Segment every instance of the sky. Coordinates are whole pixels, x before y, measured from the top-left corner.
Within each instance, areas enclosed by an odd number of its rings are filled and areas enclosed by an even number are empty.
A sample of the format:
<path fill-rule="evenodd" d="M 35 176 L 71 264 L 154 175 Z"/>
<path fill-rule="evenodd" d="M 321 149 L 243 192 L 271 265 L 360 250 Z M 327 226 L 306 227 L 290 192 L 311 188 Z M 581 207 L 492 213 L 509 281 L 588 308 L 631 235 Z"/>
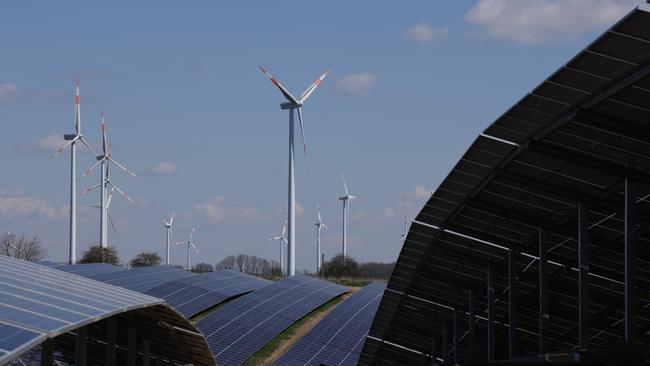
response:
<path fill-rule="evenodd" d="M 286 217 L 288 155 L 288 113 L 278 107 L 284 99 L 257 67 L 262 64 L 296 96 L 327 68 L 332 71 L 303 107 L 308 157 L 296 143 L 297 225 L 296 270 L 315 270 L 316 205 L 329 229 L 323 231 L 322 244 L 326 259 L 341 251 L 342 205 L 338 199 L 343 193 L 342 172 L 357 200 L 352 201 L 348 237 L 348 255 L 362 261 L 395 261 L 400 251 L 405 215 L 410 222 L 478 134 L 524 95 L 642 1 L 630 0 L 455 0 L 395 2 L 374 0 L 317 2 L 297 1 L 168 1 L 60 2 L 7 0 L 0 5 L 0 168 L 0 230 L 39 237 L 52 261 L 67 260 L 69 209 L 69 152 L 49 160 L 49 156 L 64 143 L 62 134 L 74 131 L 74 79 L 80 78 L 82 133 L 96 148 L 100 143 L 99 114 L 103 109 L 114 159 L 136 172 L 136 179 L 114 168 L 111 180 L 135 199 L 133 203 L 114 196 L 110 209 L 117 229 L 109 231 L 109 245 L 115 246 L 124 262 L 143 251 L 155 251 L 164 256 L 165 234 L 162 221 L 175 211 L 174 240 L 185 240 L 194 225 L 198 228 L 195 240 L 200 250 L 191 260 L 214 264 L 226 256 L 243 253 L 279 261 L 279 243 L 267 240 L 279 234 Z M 91 192 L 78 198 L 78 253 L 99 240 L 99 193 Z M 78 149 L 78 176 L 95 160 L 88 150 Z M 77 182 L 79 192 L 99 182 L 99 170 Z M 171 262 L 184 264 L 185 249 L 174 247 Z"/>

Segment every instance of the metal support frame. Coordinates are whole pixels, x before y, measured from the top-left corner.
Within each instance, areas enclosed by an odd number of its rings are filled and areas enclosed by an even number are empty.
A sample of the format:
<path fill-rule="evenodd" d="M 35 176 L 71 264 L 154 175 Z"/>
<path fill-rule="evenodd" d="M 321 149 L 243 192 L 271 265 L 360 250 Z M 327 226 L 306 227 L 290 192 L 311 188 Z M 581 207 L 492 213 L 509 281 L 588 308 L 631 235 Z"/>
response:
<path fill-rule="evenodd" d="M 509 326 L 508 332 L 509 358 L 512 359 L 518 356 L 517 347 L 516 321 L 517 315 L 516 292 L 517 291 L 516 282 L 516 264 L 515 260 L 516 254 L 513 249 L 508 249 L 508 287 L 509 285 L 508 298 Z"/>
<path fill-rule="evenodd" d="M 460 309 L 454 309 L 453 316 L 453 361 L 456 362 L 459 360 L 460 332 L 460 313 L 461 313 Z"/>
<path fill-rule="evenodd" d="M 143 358 L 142 363 L 143 366 L 150 366 L 151 344 L 149 340 L 144 339 L 143 341 L 143 345 L 142 358 Z"/>
<path fill-rule="evenodd" d="M 494 273 L 492 269 L 488 267 L 487 272 L 487 332 L 488 336 L 487 345 L 487 354 L 488 362 L 494 361 L 495 357 L 496 346 L 494 316 L 494 299 L 495 295 L 494 282 Z"/>
<path fill-rule="evenodd" d="M 106 356 L 106 366 L 116 366 L 116 353 L 117 331 L 117 320 L 110 317 L 107 321 L 107 333 Z"/>
<path fill-rule="evenodd" d="M 588 350 L 589 338 L 588 324 L 589 316 L 588 281 L 588 207 L 580 201 L 578 204 L 578 291 L 578 316 L 579 324 L 578 331 L 579 347 L 582 352 Z"/>
<path fill-rule="evenodd" d="M 49 338 L 42 343 L 41 348 L 40 366 L 53 366 L 53 362 L 54 340 Z"/>
<path fill-rule="evenodd" d="M 476 320 L 475 313 L 475 306 L 476 296 L 474 291 L 470 289 L 469 294 L 469 334 L 470 346 L 471 348 L 471 343 L 476 333 L 475 318 Z"/>
<path fill-rule="evenodd" d="M 135 366 L 136 362 L 136 358 L 137 352 L 136 348 L 137 344 L 136 339 L 136 328 L 130 327 L 128 329 L 128 338 L 127 361 L 127 365 L 130 366 Z"/>
<path fill-rule="evenodd" d="M 538 265 L 539 272 L 539 352 L 542 354 L 549 352 L 548 333 L 548 322 L 549 318 L 548 301 L 548 271 L 547 248 L 547 231 L 544 229 L 539 229 L 539 267 Z"/>
<path fill-rule="evenodd" d="M 75 354 L 75 366 L 87 366 L 87 339 L 88 331 L 86 325 L 77 329 L 76 332 L 75 343 L 76 347 Z"/>
<path fill-rule="evenodd" d="M 449 360 L 449 355 L 448 357 L 449 349 L 448 330 L 447 321 L 443 321 L 442 326 L 442 356 L 443 362 L 445 362 Z"/>
<path fill-rule="evenodd" d="M 625 333 L 624 337 L 626 342 L 634 342 L 636 337 L 636 299 L 637 295 L 636 286 L 636 258 L 637 252 L 636 211 L 636 189 L 635 184 L 629 179 L 625 179 L 625 243 L 624 247 L 625 253 L 625 289 L 624 293 L 625 301 Z"/>

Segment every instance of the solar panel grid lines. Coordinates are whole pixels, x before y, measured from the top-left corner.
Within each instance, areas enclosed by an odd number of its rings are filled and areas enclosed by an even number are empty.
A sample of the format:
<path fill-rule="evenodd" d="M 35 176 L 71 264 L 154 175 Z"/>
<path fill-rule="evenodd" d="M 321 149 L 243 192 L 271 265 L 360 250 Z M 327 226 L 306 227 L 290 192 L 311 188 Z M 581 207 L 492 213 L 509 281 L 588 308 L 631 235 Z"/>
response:
<path fill-rule="evenodd" d="M 0 358 L 21 348 L 25 344 L 33 343 L 46 337 L 44 333 L 20 328 L 0 320 Z"/>
<path fill-rule="evenodd" d="M 212 350 L 220 365 L 238 365 L 244 362 L 276 336 L 293 323 L 333 298 L 347 291 L 345 287 L 307 276 L 296 275 L 268 285 L 241 297 L 199 321 L 197 325 L 205 335 Z"/>
<path fill-rule="evenodd" d="M 190 272 L 171 266 L 152 266 L 150 267 L 143 267 L 131 269 L 127 269 L 117 272 L 106 273 L 95 276 L 90 276 L 90 278 L 114 285 L 123 287 L 135 291 L 144 292 L 165 282 L 170 280 L 174 280 L 185 277 L 199 276 L 198 274 Z"/>
<path fill-rule="evenodd" d="M 364 341 L 369 330 L 382 295 L 385 289 L 385 284 L 376 282 L 368 285 L 339 304 L 333 310 L 273 364 L 279 366 L 316 365 L 356 365 L 363 347 Z"/>

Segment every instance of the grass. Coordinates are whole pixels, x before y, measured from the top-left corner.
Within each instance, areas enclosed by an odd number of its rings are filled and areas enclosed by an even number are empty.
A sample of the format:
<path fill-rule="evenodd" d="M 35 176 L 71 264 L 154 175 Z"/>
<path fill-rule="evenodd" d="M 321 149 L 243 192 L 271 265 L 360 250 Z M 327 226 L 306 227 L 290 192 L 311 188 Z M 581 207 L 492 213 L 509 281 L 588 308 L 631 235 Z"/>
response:
<path fill-rule="evenodd" d="M 276 351 L 287 342 L 293 339 L 303 327 L 309 324 L 311 320 L 327 313 L 330 311 L 346 297 L 342 295 L 331 300 L 308 314 L 293 324 L 275 337 L 261 349 L 243 363 L 243 366 L 253 366 L 266 364 Z M 309 329 L 302 333 L 306 333 Z"/>

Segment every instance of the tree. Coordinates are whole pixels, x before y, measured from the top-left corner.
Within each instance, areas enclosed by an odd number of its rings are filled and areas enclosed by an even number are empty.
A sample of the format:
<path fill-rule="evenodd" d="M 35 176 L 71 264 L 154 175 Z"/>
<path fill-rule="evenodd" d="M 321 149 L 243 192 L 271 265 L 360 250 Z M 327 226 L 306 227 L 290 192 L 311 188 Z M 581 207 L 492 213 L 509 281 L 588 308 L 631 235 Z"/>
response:
<path fill-rule="evenodd" d="M 359 269 L 359 265 L 353 257 L 347 256 L 343 257 L 342 253 L 331 258 L 331 260 L 323 264 L 324 273 L 325 277 L 334 277 L 338 278 L 345 277 L 349 277 L 354 278 L 359 277 L 360 273 Z"/>
<path fill-rule="evenodd" d="M 231 270 L 245 273 L 247 274 L 269 278 L 276 278 L 282 276 L 282 271 L 280 270 L 278 262 L 265 260 L 267 259 L 254 256 L 241 254 L 236 256 L 228 256 L 214 266 L 218 270 Z"/>
<path fill-rule="evenodd" d="M 7 256 L 32 262 L 38 261 L 44 258 L 46 250 L 41 244 L 37 236 L 30 238 L 26 237 L 24 234 L 19 237 L 12 233 L 7 232 L 3 237 L 0 243 L 0 254 Z"/>
<path fill-rule="evenodd" d="M 117 251 L 115 247 L 111 247 L 103 248 L 99 245 L 91 245 L 88 250 L 82 253 L 82 258 L 78 263 L 107 263 L 115 265 L 119 265 L 120 261 Z"/>
<path fill-rule="evenodd" d="M 212 272 L 214 271 L 214 267 L 211 265 L 203 262 L 199 262 L 201 263 L 198 263 L 193 266 L 191 271 L 197 273 Z"/>
<path fill-rule="evenodd" d="M 161 261 L 161 257 L 157 253 L 153 252 L 142 252 L 134 257 L 129 263 L 129 266 L 134 268 L 141 267 L 155 266 L 160 265 Z"/>

